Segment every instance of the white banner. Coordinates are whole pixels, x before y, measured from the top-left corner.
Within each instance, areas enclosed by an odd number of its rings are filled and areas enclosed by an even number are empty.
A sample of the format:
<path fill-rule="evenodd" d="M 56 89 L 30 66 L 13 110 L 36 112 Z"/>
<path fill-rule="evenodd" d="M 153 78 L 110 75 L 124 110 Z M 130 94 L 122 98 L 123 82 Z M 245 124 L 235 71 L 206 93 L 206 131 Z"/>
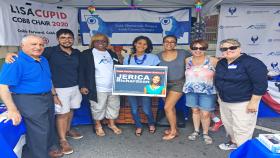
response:
<path fill-rule="evenodd" d="M 27 34 L 35 34 L 43 37 L 47 46 L 57 45 L 56 34 L 55 36 L 56 31 L 62 28 L 66 28 L 72 30 L 75 37 L 77 37 L 78 29 L 78 17 L 77 19 L 78 10 L 74 8 L 68 7 L 59 7 L 54 5 L 39 3 L 31 1 L 17 0 L 0 0 L 1 5 L 0 6 L 0 45 L 18 46 L 22 37 L 23 37 Z"/>
<path fill-rule="evenodd" d="M 162 44 L 162 38 L 166 35 L 175 35 L 178 39 L 178 44 L 188 44 L 191 27 L 190 16 L 191 13 L 190 8 L 185 8 L 174 11 L 166 12 L 159 12 L 146 10 L 138 8 L 139 9 L 99 9 L 97 8 L 95 12 L 90 12 L 88 9 L 84 8 L 80 10 L 79 14 L 80 20 L 80 29 L 82 37 L 82 41 L 83 45 L 88 45 L 90 41 L 90 37 L 97 33 L 102 33 L 107 35 L 110 39 L 110 43 L 113 45 L 131 45 L 134 38 L 141 35 L 148 36 L 152 40 L 153 44 Z"/>
<path fill-rule="evenodd" d="M 241 42 L 241 46 L 242 52 L 246 53 L 259 59 L 263 61 L 267 66 L 269 70 L 280 71 L 280 6 L 260 6 L 226 5 L 222 5 L 220 12 L 219 29 L 218 33 L 217 56 L 221 56 L 221 52 L 219 50 L 219 42 L 224 39 L 231 38 L 237 39 Z"/>

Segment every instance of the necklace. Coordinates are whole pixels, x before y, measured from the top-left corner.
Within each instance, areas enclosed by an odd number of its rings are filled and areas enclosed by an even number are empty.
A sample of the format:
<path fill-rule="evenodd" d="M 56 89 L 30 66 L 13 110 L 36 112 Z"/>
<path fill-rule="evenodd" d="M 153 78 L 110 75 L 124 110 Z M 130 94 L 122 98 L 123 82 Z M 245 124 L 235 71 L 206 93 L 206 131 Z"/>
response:
<path fill-rule="evenodd" d="M 139 65 L 143 64 L 147 57 L 147 56 L 145 53 L 144 56 L 142 60 L 138 59 L 136 54 L 135 56 L 134 54 L 134 59 L 135 63 Z"/>

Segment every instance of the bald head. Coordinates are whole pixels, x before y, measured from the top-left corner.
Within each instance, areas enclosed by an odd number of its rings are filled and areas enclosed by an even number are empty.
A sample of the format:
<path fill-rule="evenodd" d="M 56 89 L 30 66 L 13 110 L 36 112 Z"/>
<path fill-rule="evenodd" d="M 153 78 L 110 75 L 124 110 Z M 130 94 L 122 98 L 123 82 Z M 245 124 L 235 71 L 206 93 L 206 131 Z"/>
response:
<path fill-rule="evenodd" d="M 39 36 L 35 35 L 29 35 L 22 38 L 21 43 L 21 48 L 23 52 L 30 56 L 34 58 L 37 58 L 43 53 L 44 49 L 44 43 L 43 39 Z"/>

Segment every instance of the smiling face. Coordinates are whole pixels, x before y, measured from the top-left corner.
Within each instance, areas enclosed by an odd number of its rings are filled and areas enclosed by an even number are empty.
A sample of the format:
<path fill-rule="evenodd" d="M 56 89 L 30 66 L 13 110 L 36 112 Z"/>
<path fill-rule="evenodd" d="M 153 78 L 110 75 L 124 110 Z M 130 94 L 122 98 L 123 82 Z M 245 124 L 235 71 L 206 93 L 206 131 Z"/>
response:
<path fill-rule="evenodd" d="M 37 58 L 43 53 L 44 49 L 44 42 L 42 38 L 35 36 L 26 36 L 28 37 L 24 37 L 26 38 L 22 40 L 21 44 L 21 48 L 23 52 L 30 56 L 34 58 Z"/>
<path fill-rule="evenodd" d="M 134 44 L 136 51 L 136 53 L 144 53 L 148 47 L 147 41 L 143 39 L 141 39 L 136 42 Z"/>
<path fill-rule="evenodd" d="M 90 48 L 94 48 L 100 51 L 106 51 L 107 48 L 109 43 L 109 39 L 106 35 L 102 34 L 95 34 L 95 35 L 91 37 L 91 41 Z"/>
<path fill-rule="evenodd" d="M 74 42 L 74 37 L 70 34 L 62 34 L 57 38 L 59 39 L 57 39 L 60 46 L 64 48 L 71 48 L 73 46 Z"/>
<path fill-rule="evenodd" d="M 171 51 L 175 49 L 176 45 L 176 43 L 177 43 L 175 38 L 171 37 L 166 37 L 168 38 L 165 38 L 163 42 L 164 50 L 167 51 Z"/>
<path fill-rule="evenodd" d="M 160 83 L 160 76 L 154 76 L 152 79 L 152 83 L 156 85 L 159 85 Z"/>
<path fill-rule="evenodd" d="M 105 51 L 108 45 L 108 41 L 104 38 L 103 38 L 93 41 L 93 45 L 95 49 L 96 47 L 96 49 L 101 51 Z"/>
<path fill-rule="evenodd" d="M 205 55 L 206 48 L 200 44 L 198 43 L 194 44 L 191 48 L 191 52 L 194 57 L 201 57 Z"/>
<path fill-rule="evenodd" d="M 224 57 L 228 60 L 234 60 L 240 56 L 241 54 L 241 50 L 239 46 L 229 43 L 223 43 L 220 47 L 221 52 L 222 50 L 223 56 Z"/>

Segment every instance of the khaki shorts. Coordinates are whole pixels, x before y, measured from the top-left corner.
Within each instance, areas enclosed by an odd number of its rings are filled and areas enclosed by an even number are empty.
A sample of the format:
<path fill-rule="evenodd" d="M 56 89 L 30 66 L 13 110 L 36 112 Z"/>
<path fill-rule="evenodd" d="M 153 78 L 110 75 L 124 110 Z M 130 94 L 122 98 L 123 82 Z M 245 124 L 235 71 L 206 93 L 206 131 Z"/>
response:
<path fill-rule="evenodd" d="M 64 114 L 70 112 L 71 109 L 76 109 L 80 108 L 81 103 L 82 99 L 82 95 L 81 94 L 78 86 L 73 86 L 75 87 L 59 88 L 55 88 L 57 94 L 63 106 L 55 105 L 55 114 Z"/>
<path fill-rule="evenodd" d="M 167 91 L 168 91 L 183 92 L 184 80 L 178 80 L 174 81 L 168 81 L 167 84 Z"/>
<path fill-rule="evenodd" d="M 94 120 L 103 120 L 104 118 L 111 119 L 117 119 L 119 115 L 120 105 L 120 97 L 116 95 L 112 95 L 112 93 L 110 92 L 97 92 L 97 98 L 98 102 L 97 102 L 90 100 L 91 110 L 92 116 Z"/>

